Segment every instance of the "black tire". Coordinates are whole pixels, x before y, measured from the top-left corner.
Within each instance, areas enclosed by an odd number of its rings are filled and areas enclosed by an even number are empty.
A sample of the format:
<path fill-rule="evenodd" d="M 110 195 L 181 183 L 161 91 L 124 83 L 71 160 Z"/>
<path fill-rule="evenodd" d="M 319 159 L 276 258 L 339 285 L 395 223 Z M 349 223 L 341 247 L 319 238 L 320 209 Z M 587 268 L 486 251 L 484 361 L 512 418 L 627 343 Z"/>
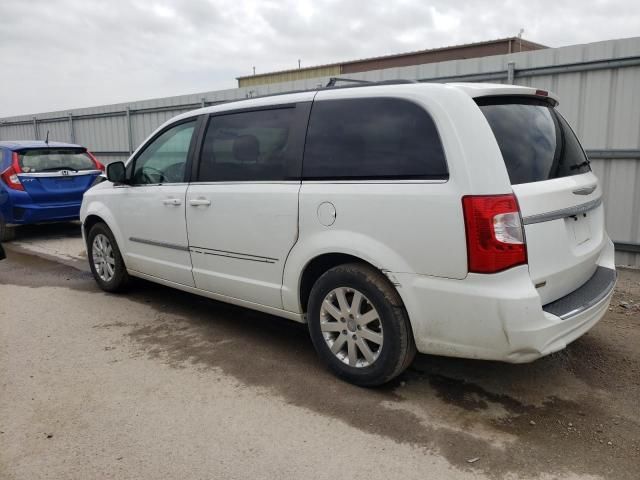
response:
<path fill-rule="evenodd" d="M 16 228 L 12 226 L 7 226 L 3 219 L 0 216 L 0 241 L 7 242 L 15 239 Z"/>
<path fill-rule="evenodd" d="M 119 292 L 124 291 L 131 281 L 121 254 L 115 239 L 110 229 L 103 223 L 97 223 L 91 227 L 87 237 L 87 248 L 89 264 L 94 278 L 101 289 L 108 292 Z M 95 262 L 93 256 L 93 248 L 94 240 L 99 235 L 104 235 L 110 243 L 112 249 L 114 262 L 114 272 L 112 277 L 108 280 L 104 280 L 96 270 Z"/>
<path fill-rule="evenodd" d="M 351 383 L 361 386 L 376 386 L 386 383 L 404 371 L 411 363 L 416 353 L 416 349 L 409 320 L 405 309 L 397 292 L 384 275 L 376 269 L 366 264 L 351 263 L 334 267 L 323 274 L 316 282 L 311 290 L 307 313 L 309 330 L 313 344 L 322 362 L 339 377 Z M 377 311 L 383 337 L 382 344 L 374 361 L 363 366 L 352 366 L 348 364 L 349 359 L 340 359 L 333 353 L 323 334 L 321 323 L 321 310 L 324 300 L 331 292 L 341 287 L 356 290 L 364 295 L 369 304 Z M 356 334 L 352 338 L 356 339 L 360 328 L 356 330 L 342 330 L 347 333 L 347 337 Z M 337 331 L 331 335 L 341 335 Z M 366 345 L 376 347 L 375 343 Z M 354 328 L 353 322 L 348 329 Z M 360 357 L 359 362 L 365 361 Z M 336 321 L 328 317 L 331 322 Z"/>

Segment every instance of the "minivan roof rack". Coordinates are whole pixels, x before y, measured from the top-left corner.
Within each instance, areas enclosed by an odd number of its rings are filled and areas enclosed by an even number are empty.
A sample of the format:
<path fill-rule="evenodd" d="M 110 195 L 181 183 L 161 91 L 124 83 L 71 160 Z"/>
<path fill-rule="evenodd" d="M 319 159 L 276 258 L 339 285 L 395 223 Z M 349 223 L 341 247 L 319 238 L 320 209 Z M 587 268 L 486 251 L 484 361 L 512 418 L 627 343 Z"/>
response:
<path fill-rule="evenodd" d="M 388 85 L 406 84 L 423 83 L 417 80 L 403 79 L 377 81 L 373 81 L 343 78 L 339 77 L 331 77 L 326 86 L 318 85 L 316 88 L 296 90 L 258 95 L 249 97 L 248 95 L 245 99 L 238 99 L 218 101 L 207 106 L 208 107 L 245 100 L 282 96 L 299 93 L 316 92 L 326 89 L 338 89 L 373 86 Z M 350 85 L 336 86 L 335 84 L 341 81 L 351 83 Z"/>
<path fill-rule="evenodd" d="M 387 80 L 379 81 L 373 81 L 340 77 L 330 77 L 330 78 L 325 88 L 342 88 L 358 86 L 366 86 L 385 85 L 404 84 L 419 83 L 415 80 L 403 79 Z M 342 82 L 354 84 L 358 85 L 347 85 L 349 86 L 336 87 L 337 82 Z"/>
<path fill-rule="evenodd" d="M 352 83 L 361 84 L 369 84 L 373 82 L 366 80 L 364 80 L 347 78 L 339 77 L 330 77 L 330 78 L 325 88 L 334 87 L 335 87 L 338 82 Z"/>

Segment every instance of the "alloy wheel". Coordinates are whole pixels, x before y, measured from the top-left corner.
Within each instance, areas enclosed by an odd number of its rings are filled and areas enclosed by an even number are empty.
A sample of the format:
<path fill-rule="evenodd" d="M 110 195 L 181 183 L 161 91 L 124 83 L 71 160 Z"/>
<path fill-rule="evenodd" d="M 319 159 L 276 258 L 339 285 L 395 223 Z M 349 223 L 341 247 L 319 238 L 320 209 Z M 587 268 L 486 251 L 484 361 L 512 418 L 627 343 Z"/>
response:
<path fill-rule="evenodd" d="M 99 233 L 94 238 L 92 246 L 92 256 L 95 270 L 100 279 L 108 283 L 113 277 L 115 273 L 115 259 L 112 244 L 106 235 Z"/>
<path fill-rule="evenodd" d="M 380 355 L 383 345 L 383 331 L 381 322 L 378 312 L 365 295 L 356 289 L 345 287 L 340 287 L 330 291 L 323 300 L 320 313 L 320 327 L 325 341 L 331 352 L 342 362 L 352 367 L 361 368 L 371 366 Z"/>

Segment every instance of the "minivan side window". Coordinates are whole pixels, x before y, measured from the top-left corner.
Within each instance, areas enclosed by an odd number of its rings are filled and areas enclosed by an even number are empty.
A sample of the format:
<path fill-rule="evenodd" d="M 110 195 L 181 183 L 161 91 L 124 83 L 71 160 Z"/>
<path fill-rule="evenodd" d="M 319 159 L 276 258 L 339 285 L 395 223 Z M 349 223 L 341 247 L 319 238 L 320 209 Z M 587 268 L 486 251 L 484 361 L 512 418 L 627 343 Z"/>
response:
<path fill-rule="evenodd" d="M 351 179 L 448 179 L 448 172 L 443 147 L 433 119 L 423 108 L 407 100 L 392 98 L 361 98 L 363 99 L 323 100 L 314 102 L 311 113 L 303 163 L 303 178 L 307 180 Z"/>
<path fill-rule="evenodd" d="M 200 157 L 200 163 L 197 181 L 202 182 L 237 181 L 275 181 L 299 178 L 299 161 L 301 141 L 296 141 L 296 106 L 292 106 L 237 112 L 212 116 L 208 124 Z"/>
<path fill-rule="evenodd" d="M 137 185 L 172 183 L 184 183 L 185 166 L 196 122 L 195 120 L 179 124 L 165 131 L 149 144 L 135 160 L 132 177 L 132 184 Z"/>

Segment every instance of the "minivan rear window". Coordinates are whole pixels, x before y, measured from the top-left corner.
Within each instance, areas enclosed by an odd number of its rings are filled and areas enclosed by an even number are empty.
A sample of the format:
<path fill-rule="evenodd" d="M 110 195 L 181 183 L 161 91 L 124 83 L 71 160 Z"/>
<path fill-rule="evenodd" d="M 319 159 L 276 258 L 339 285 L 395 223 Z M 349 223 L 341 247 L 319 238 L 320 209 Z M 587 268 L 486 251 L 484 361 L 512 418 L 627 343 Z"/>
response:
<path fill-rule="evenodd" d="M 576 136 L 564 118 L 549 104 L 542 100 L 518 97 L 484 97 L 476 99 L 495 136 L 500 149 L 512 184 L 529 183 L 580 174 L 590 171 L 589 162 Z"/>
<path fill-rule="evenodd" d="M 312 107 L 303 162 L 303 177 L 307 180 L 346 180 L 387 179 L 391 180 L 412 179 L 448 179 L 448 171 L 442 144 L 434 121 L 427 111 L 413 102 L 395 98 L 359 98 L 353 99 L 315 101 Z"/>
<path fill-rule="evenodd" d="M 64 148 L 47 148 L 43 149 L 31 149 L 18 152 L 18 162 L 21 169 L 24 173 L 31 173 L 66 170 L 95 170 L 96 166 L 84 149 Z"/>

